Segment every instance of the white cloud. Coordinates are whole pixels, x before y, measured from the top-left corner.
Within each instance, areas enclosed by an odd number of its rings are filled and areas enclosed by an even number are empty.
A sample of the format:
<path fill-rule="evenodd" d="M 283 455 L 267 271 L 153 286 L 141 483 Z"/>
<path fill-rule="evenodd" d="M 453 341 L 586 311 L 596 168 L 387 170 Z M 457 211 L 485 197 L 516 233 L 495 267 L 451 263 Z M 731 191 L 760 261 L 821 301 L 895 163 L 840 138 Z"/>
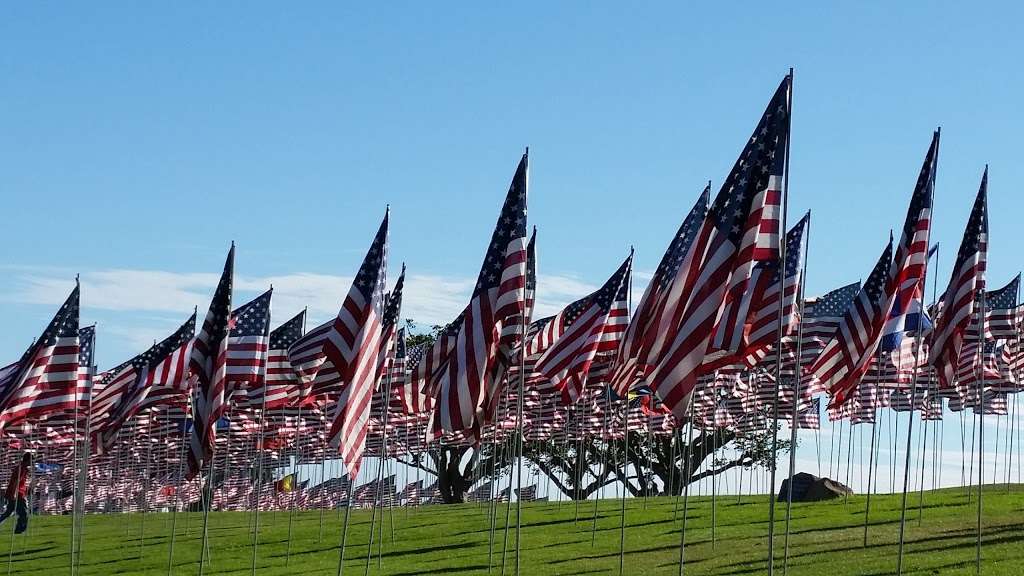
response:
<path fill-rule="evenodd" d="M 198 307 L 201 319 L 219 277 L 216 273 L 184 273 L 156 270 L 108 269 L 86 272 L 81 275 L 82 305 L 86 314 L 101 312 L 113 313 L 114 322 L 125 320 L 120 328 L 104 327 L 132 344 L 151 343 L 153 338 L 162 337 L 170 326 L 162 315 L 172 318 L 179 314 L 183 317 L 194 307 Z M 308 306 L 311 325 L 315 325 L 335 315 L 351 283 L 351 277 L 307 272 L 262 277 L 236 276 L 236 305 L 274 286 L 273 308 L 277 325 Z M 446 323 L 456 316 L 468 302 L 475 282 L 475 278 L 412 274 L 407 277 L 402 316 L 414 319 L 423 326 Z M 39 268 L 24 268 L 15 273 L 13 289 L 0 297 L 3 301 L 21 304 L 39 304 L 56 305 L 63 301 L 72 285 L 68 271 Z M 543 274 L 538 277 L 537 316 L 554 314 L 568 303 L 595 290 L 596 286 L 573 276 Z M 139 312 L 160 314 L 162 318 L 147 318 L 145 327 L 140 325 Z M 101 314 L 108 319 L 112 314 Z"/>

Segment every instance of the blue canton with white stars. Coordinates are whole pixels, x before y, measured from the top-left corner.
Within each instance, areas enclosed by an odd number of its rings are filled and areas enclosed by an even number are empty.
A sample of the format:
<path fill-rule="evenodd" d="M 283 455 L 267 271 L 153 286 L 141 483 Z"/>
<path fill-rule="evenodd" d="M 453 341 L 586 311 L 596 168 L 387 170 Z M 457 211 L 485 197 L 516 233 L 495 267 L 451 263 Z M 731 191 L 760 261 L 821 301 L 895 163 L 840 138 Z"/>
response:
<path fill-rule="evenodd" d="M 473 295 L 474 297 L 485 291 L 499 286 L 505 266 L 506 253 L 509 243 L 515 238 L 522 238 L 526 237 L 527 217 L 527 157 L 524 153 L 513 178 L 489 245 L 485 257 Z"/>
<path fill-rule="evenodd" d="M 232 318 L 234 325 L 231 330 L 231 337 L 267 336 L 269 334 L 270 316 L 271 291 L 268 291 L 257 298 L 234 311 Z"/>
<path fill-rule="evenodd" d="M 303 311 L 271 332 L 269 338 L 269 349 L 282 350 L 288 348 L 301 337 L 305 320 L 306 311 Z"/>
<path fill-rule="evenodd" d="M 697 202 L 685 218 L 665 253 L 652 279 L 662 290 L 666 289 L 675 276 L 696 236 L 707 214 L 710 194 L 710 184 L 704 190 Z"/>
<path fill-rule="evenodd" d="M 785 152 L 788 135 L 788 99 L 790 80 L 788 75 L 780 85 L 765 111 L 757 127 L 716 197 L 709 214 L 719 232 L 725 235 L 732 244 L 738 245 L 744 233 L 752 201 L 756 195 L 767 188 L 771 176 L 782 176 L 785 163 Z"/>
<path fill-rule="evenodd" d="M 809 318 L 832 317 L 838 317 L 843 315 L 859 292 L 861 287 L 860 282 L 856 282 L 831 291 L 819 298 L 811 309 L 807 310 L 806 315 Z"/>

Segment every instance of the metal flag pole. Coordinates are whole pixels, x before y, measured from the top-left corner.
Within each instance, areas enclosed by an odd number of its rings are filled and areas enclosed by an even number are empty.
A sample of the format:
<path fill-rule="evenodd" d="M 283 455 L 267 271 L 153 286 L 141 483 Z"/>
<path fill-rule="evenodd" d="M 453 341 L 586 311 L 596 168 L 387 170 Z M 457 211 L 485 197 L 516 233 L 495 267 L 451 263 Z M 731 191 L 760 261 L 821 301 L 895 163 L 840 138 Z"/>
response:
<path fill-rule="evenodd" d="M 382 480 L 383 482 L 384 464 L 387 454 L 387 440 L 388 406 L 391 390 L 391 379 L 390 370 L 385 370 L 385 389 L 381 409 L 380 420 L 382 424 L 381 449 L 378 460 L 375 501 L 371 516 L 369 542 L 364 573 L 368 575 L 374 541 L 374 525 L 378 504 L 381 508 L 380 528 L 382 531 L 384 521 Z M 383 546 L 380 540 L 377 545 Z M 379 558 L 378 567 L 382 564 Z M 382 540 L 383 534 L 378 537 Z"/>
<path fill-rule="evenodd" d="M 348 530 L 353 499 L 353 483 L 350 477 L 346 477 L 346 482 L 347 502 L 344 516 L 343 527 L 339 549 L 339 559 L 337 571 L 337 576 L 343 576 L 344 568 L 345 553 L 347 542 Z"/>
<path fill-rule="evenodd" d="M 171 513 L 171 523 L 168 560 L 167 569 L 167 575 L 171 576 L 173 564 L 175 539 L 176 535 L 176 520 L 183 477 L 183 465 L 185 457 L 185 450 L 187 439 L 187 426 L 188 416 L 191 406 L 191 395 L 188 395 L 188 402 L 183 411 L 181 442 L 179 453 L 178 474 L 177 485 L 174 495 L 174 502 Z M 170 413 L 168 410 L 168 420 L 170 420 Z"/>
<path fill-rule="evenodd" d="M 833 463 L 835 460 L 834 455 L 834 451 L 836 440 L 836 427 L 831 419 L 829 419 L 830 427 L 829 461 L 829 478 L 836 476 L 833 472 Z"/>
<path fill-rule="evenodd" d="M 770 468 L 768 536 L 768 556 L 767 567 L 769 576 L 774 576 L 774 556 L 775 506 L 776 500 L 775 487 L 777 463 L 778 429 L 779 409 L 778 405 L 779 387 L 781 376 L 781 353 L 776 353 L 774 392 L 772 406 L 772 438 Z M 785 147 L 785 153 L 784 174 L 781 207 L 780 226 L 782 237 L 780 241 L 780 262 L 784 264 L 786 260 L 786 248 L 785 235 L 787 228 L 787 221 L 790 154 L 793 78 L 794 70 L 790 67 L 789 76 L 789 89 L 787 95 L 787 135 Z M 781 352 L 782 347 L 783 315 L 784 298 L 780 298 L 775 349 Z"/>
<path fill-rule="evenodd" d="M 319 526 L 317 543 L 322 542 L 323 533 L 324 513 L 326 505 L 326 489 L 325 492 L 325 497 L 321 499 L 319 509 Z M 326 475 L 327 447 L 326 438 L 323 438 L 323 451 L 321 463 L 321 485 L 326 484 Z M 326 404 L 324 408 L 326 411 Z"/>
<path fill-rule="evenodd" d="M 87 384 L 86 389 L 87 401 L 86 416 L 84 430 L 84 442 L 81 466 L 78 469 L 77 453 L 77 433 L 79 416 L 78 409 L 80 399 L 76 393 L 73 427 L 75 435 L 74 447 L 76 452 L 72 457 L 78 478 L 73 484 L 72 553 L 71 575 L 74 576 L 80 568 L 82 544 L 85 526 L 85 494 L 83 490 L 87 490 L 87 471 L 90 454 L 90 429 L 92 414 L 92 394 L 93 382 L 98 368 L 94 363 L 87 368 Z M 92 359 L 96 357 L 96 351 L 95 324 L 93 324 L 93 336 L 90 345 Z M 76 536 L 76 523 L 79 523 Z"/>
<path fill-rule="evenodd" d="M 1005 470 L 1005 481 L 1007 493 L 1011 492 L 1010 491 L 1011 470 L 1013 466 L 1014 442 L 1015 433 L 1014 432 L 1017 428 L 1017 416 L 1018 408 L 1017 395 L 1014 393 L 1013 398 L 1012 412 L 1010 418 L 1010 427 L 1008 431 L 1008 448 L 1007 453 L 1008 461 Z"/>
<path fill-rule="evenodd" d="M 684 576 L 686 535 L 686 529 L 688 514 L 688 502 L 690 481 L 692 476 L 691 465 L 691 461 L 694 425 L 694 415 L 693 411 L 694 395 L 691 389 L 688 405 L 688 437 L 686 450 L 685 469 L 685 476 L 683 479 L 683 512 L 679 550 L 680 554 L 679 571 L 679 576 Z"/>
<path fill-rule="evenodd" d="M 981 574 L 982 519 L 983 457 L 984 453 L 983 444 L 984 424 L 983 420 L 985 411 L 984 400 L 985 377 L 984 360 L 985 313 L 986 303 L 986 292 L 983 288 L 979 295 L 978 338 L 978 349 L 981 360 L 978 364 L 980 375 L 978 379 L 977 400 L 976 405 L 978 436 L 978 465 L 977 512 L 976 561 L 976 574 Z"/>
<path fill-rule="evenodd" d="M 908 423 L 903 488 L 902 492 L 897 567 L 897 576 L 902 576 L 905 542 L 906 514 L 910 469 L 914 413 L 917 400 L 917 383 L 921 354 L 923 330 L 919 329 L 915 333 L 914 362 L 911 377 L 911 402 L 908 417 Z M 938 159 L 938 150 L 936 141 L 936 148 L 931 175 L 931 201 L 934 197 L 934 190 Z M 926 286 L 926 282 L 928 267 L 928 260 L 926 256 L 921 279 L 922 286 Z M 940 131 L 937 130 L 934 137 L 939 138 Z M 929 243 L 926 238 L 926 250 Z"/>
<path fill-rule="evenodd" d="M 255 453 L 257 461 L 256 490 L 255 488 L 256 499 L 253 522 L 254 526 L 252 540 L 251 575 L 255 576 L 259 541 L 261 497 L 262 497 L 264 448 L 265 436 L 265 417 L 267 388 L 266 357 L 264 357 L 262 380 L 263 388 L 259 412 L 259 430 Z M 266 320 L 266 333 L 269 341 L 269 327 L 271 320 L 271 310 L 268 305 Z M 272 283 L 269 290 L 273 291 Z"/>
<path fill-rule="evenodd" d="M 610 394 L 611 390 L 609 388 L 605 390 L 605 408 L 602 419 L 603 434 L 605 438 L 610 438 L 611 435 L 608 424 L 608 419 L 611 412 Z M 594 547 L 596 543 L 596 531 L 598 515 L 598 511 L 599 495 L 595 495 L 594 501 L 591 536 L 591 546 Z M 580 477 L 582 481 L 582 472 Z"/>
<path fill-rule="evenodd" d="M 626 496 L 628 489 L 629 449 L 629 398 L 627 389 L 623 410 L 623 425 L 624 451 L 622 472 L 623 478 L 623 488 L 620 506 L 620 535 L 619 576 L 623 576 L 624 568 L 626 511 Z M 627 290 L 627 296 L 628 300 L 627 311 L 632 311 L 632 268 L 630 263 L 629 282 Z M 639 484 L 643 481 L 641 477 L 639 450 L 636 469 Z M 633 249 L 631 245 L 631 258 L 633 253 Z"/>
<path fill-rule="evenodd" d="M 795 355 L 794 399 L 790 425 L 791 429 L 789 463 L 789 469 L 786 516 L 785 523 L 783 575 L 788 574 L 789 545 L 790 541 L 793 497 L 793 480 L 796 463 L 796 448 L 797 444 L 799 409 L 803 371 L 801 362 L 802 354 L 803 322 L 805 302 L 804 296 L 805 292 L 811 219 L 808 210 L 806 225 L 804 232 L 804 242 L 802 268 L 796 303 L 798 307 L 796 348 Z M 780 302 L 785 296 L 785 261 L 780 263 Z M 776 348 L 776 356 L 781 358 L 783 354 L 782 348 Z M 783 312 L 780 308 L 780 318 Z"/>
<path fill-rule="evenodd" d="M 199 576 L 203 576 L 208 557 L 209 547 L 209 537 L 208 524 L 210 508 L 212 508 L 214 495 L 213 494 L 215 478 L 216 450 L 215 436 L 212 448 L 206 482 L 206 499 L 203 517 L 203 526 L 201 536 L 201 548 L 199 572 Z M 231 428 L 229 423 L 227 431 L 227 436 L 225 444 L 225 453 L 229 452 L 229 447 Z M 216 433 L 216 422 L 214 422 L 214 433 Z M 227 469 L 227 462 L 225 457 L 225 472 Z M 194 420 L 193 426 L 197 426 Z"/>
<path fill-rule="evenodd" d="M 678 517 L 679 505 L 683 491 L 682 488 L 688 480 L 688 477 L 684 478 L 680 470 L 680 490 L 675 495 L 675 499 L 673 511 L 673 524 Z M 682 431 L 677 427 L 673 432 L 674 436 L 678 439 L 678 443 L 682 445 Z M 681 454 L 686 462 L 689 463 L 690 453 L 690 448 L 688 443 L 685 447 L 685 455 Z M 673 461 L 673 468 L 676 467 L 674 459 Z"/>
<path fill-rule="evenodd" d="M 864 515 L 863 538 L 863 547 L 868 547 L 868 539 L 869 521 L 872 490 L 872 480 L 876 463 L 875 454 L 878 415 L 876 407 L 871 429 L 871 443 L 869 459 L 868 480 L 866 495 L 866 502 Z M 881 363 L 881 353 L 880 348 L 876 350 L 875 359 L 875 367 L 876 385 L 880 381 Z"/>
<path fill-rule="evenodd" d="M 528 329 L 525 307 L 521 316 L 521 329 L 519 363 L 519 376 L 517 400 L 517 423 L 518 433 L 517 437 L 516 464 L 517 471 L 516 484 L 517 488 L 516 495 L 516 537 L 515 560 L 515 576 L 520 576 L 521 562 L 521 556 L 522 500 L 520 492 L 522 488 L 522 476 L 524 421 L 525 366 L 526 344 L 526 336 Z M 525 153 L 528 154 L 528 147 Z"/>
<path fill-rule="evenodd" d="M 623 490 L 621 495 L 620 510 L 620 539 L 619 562 L 619 569 L 618 574 L 621 576 L 624 572 L 625 538 L 626 500 L 628 489 L 629 453 L 629 404 L 628 393 L 623 408 L 623 425 L 624 447 L 624 456 L 622 468 L 622 472 Z M 639 481 L 639 469 L 638 471 L 638 483 Z"/>
<path fill-rule="evenodd" d="M 500 399 L 495 402 L 492 412 L 491 457 L 491 471 L 490 500 L 488 504 L 490 512 L 490 529 L 488 551 L 488 572 L 489 574 L 493 563 L 494 542 L 497 519 L 497 500 L 499 495 L 498 490 L 499 481 L 497 473 L 498 447 L 497 437 L 499 428 L 498 424 L 504 419 L 505 415 L 501 411 L 501 403 Z"/>
<path fill-rule="evenodd" d="M 293 520 L 295 509 L 296 499 L 294 495 L 289 504 L 288 523 L 288 535 L 286 549 L 285 566 L 288 567 L 290 560 L 290 556 L 292 544 L 293 526 Z M 295 463 L 293 467 L 293 475 L 297 472 L 298 463 L 301 457 L 300 452 L 300 442 L 302 423 L 302 405 L 300 402 L 297 412 L 297 419 L 295 437 L 295 445 L 294 449 L 295 457 Z M 293 480 L 293 489 L 296 493 L 299 485 L 297 473 Z M 284 415 L 286 408 L 282 407 L 282 415 Z"/>
<path fill-rule="evenodd" d="M 919 501 L 917 522 L 919 527 L 922 525 L 924 490 L 926 461 L 928 437 L 929 420 L 925 418 L 924 410 L 922 409 L 923 428 L 922 433 L 919 467 Z M 934 424 L 931 425 L 934 429 Z"/>
<path fill-rule="evenodd" d="M 146 461 L 143 471 L 144 475 L 143 484 L 143 496 L 141 504 L 139 548 L 139 558 L 140 564 L 143 560 L 145 540 L 145 519 L 148 506 L 148 500 L 151 487 L 150 479 L 151 475 L 150 465 L 152 458 L 152 443 L 153 445 L 152 431 L 153 423 L 155 416 L 155 412 L 150 412 L 147 416 L 147 426 L 148 430 L 139 436 L 146 442 Z"/>

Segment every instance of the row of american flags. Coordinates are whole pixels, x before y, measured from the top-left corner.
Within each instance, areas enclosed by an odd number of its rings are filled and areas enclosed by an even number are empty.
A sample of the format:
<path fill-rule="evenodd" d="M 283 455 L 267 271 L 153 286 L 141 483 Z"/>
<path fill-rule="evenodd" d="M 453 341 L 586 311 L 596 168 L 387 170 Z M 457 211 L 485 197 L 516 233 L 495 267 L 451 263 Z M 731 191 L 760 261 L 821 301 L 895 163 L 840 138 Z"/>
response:
<path fill-rule="evenodd" d="M 940 418 L 943 408 L 998 412 L 1019 388 L 1021 308 L 1017 278 L 998 290 L 987 290 L 985 278 L 988 232 L 986 168 L 945 290 L 926 305 L 925 282 L 934 250 L 930 238 L 940 132 L 933 133 L 902 225 L 888 241 L 866 279 L 810 299 L 803 294 L 811 221 L 809 212 L 786 229 L 792 76 L 784 77 L 716 195 L 706 186 L 672 239 L 645 291 L 632 306 L 632 250 L 599 288 L 550 317 L 534 318 L 538 236 L 528 226 L 529 154 L 524 152 L 510 183 L 468 304 L 431 342 L 411 346 L 401 320 L 405 267 L 389 285 L 389 209 L 385 214 L 335 318 L 308 329 L 303 311 L 271 330 L 272 289 L 239 306 L 234 300 L 234 244 L 201 325 L 196 311 L 176 331 L 137 356 L 103 372 L 94 368 L 95 327 L 79 325 L 80 288 L 77 284 L 50 323 L 18 361 L 0 369 L 0 431 L 11 439 L 50 429 L 59 437 L 87 437 L 93 458 L 112 458 L 140 426 L 150 435 L 160 414 L 175 412 L 177 429 L 163 437 L 180 439 L 184 458 L 168 454 L 191 479 L 213 466 L 231 428 L 245 421 L 286 448 L 310 436 L 321 440 L 320 457 L 336 454 L 354 479 L 367 451 L 422 450 L 433 444 L 478 443 L 519 430 L 533 439 L 586 434 L 613 436 L 634 425 L 667 434 L 686 423 L 743 430 L 765 429 L 773 418 L 796 419 L 794 426 L 816 428 L 825 397 L 829 418 L 869 419 L 879 407 L 920 410 L 927 418 Z"/>

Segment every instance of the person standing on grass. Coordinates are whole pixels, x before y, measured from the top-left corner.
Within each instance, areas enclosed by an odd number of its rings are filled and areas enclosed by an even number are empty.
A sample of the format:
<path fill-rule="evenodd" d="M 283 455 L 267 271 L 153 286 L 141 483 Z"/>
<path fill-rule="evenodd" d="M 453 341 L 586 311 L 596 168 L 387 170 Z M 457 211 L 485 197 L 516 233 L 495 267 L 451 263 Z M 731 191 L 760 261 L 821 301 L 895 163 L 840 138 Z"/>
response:
<path fill-rule="evenodd" d="M 22 534 L 26 529 L 28 524 L 27 483 L 32 461 L 31 453 L 25 452 L 20 463 L 12 473 L 5 494 L 7 503 L 6 508 L 0 516 L 0 525 L 6 520 L 17 510 L 18 519 L 15 528 L 15 534 Z"/>

